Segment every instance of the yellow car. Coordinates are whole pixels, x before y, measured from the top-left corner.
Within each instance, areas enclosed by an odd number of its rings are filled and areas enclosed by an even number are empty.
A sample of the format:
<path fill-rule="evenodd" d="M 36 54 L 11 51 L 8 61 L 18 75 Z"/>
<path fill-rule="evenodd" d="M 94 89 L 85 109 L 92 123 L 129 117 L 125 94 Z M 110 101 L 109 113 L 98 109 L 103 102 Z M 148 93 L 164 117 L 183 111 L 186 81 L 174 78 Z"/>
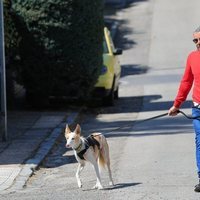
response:
<path fill-rule="evenodd" d="M 110 34 L 110 31 L 105 26 L 104 31 L 103 52 L 103 64 L 102 68 L 101 73 L 95 86 L 95 94 L 103 100 L 103 104 L 107 106 L 112 106 L 114 103 L 114 99 L 118 98 L 119 81 L 121 74 L 121 67 L 117 56 L 122 54 L 122 49 L 118 49 L 114 47 L 113 41 Z"/>

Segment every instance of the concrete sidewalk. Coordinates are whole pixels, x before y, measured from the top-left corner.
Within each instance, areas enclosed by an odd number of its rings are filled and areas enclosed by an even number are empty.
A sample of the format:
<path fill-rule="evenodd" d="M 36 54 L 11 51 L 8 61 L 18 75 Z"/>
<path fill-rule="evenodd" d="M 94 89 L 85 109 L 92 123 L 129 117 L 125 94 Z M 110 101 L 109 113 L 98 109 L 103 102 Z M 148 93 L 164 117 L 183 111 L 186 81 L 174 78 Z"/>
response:
<path fill-rule="evenodd" d="M 12 190 L 22 189 L 26 183 L 28 179 L 33 173 L 41 162 L 50 151 L 52 148 L 55 142 L 62 133 L 66 123 L 71 124 L 77 119 L 79 112 L 74 111 L 60 112 L 23 112 L 18 111 L 16 112 L 9 112 L 8 117 L 8 130 L 10 137 L 9 142 L 5 143 L 1 142 L 0 145 L 0 193 Z"/>

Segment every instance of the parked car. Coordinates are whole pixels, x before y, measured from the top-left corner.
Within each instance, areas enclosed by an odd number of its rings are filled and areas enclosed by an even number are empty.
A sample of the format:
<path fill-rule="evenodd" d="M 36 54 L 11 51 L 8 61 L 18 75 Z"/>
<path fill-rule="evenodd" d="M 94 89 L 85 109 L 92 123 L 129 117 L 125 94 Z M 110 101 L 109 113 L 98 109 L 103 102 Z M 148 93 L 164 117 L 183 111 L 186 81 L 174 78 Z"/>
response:
<path fill-rule="evenodd" d="M 101 73 L 95 86 L 95 96 L 101 98 L 104 106 L 112 106 L 114 103 L 114 99 L 118 99 L 119 81 L 121 74 L 121 68 L 120 63 L 117 56 L 122 54 L 122 50 L 123 49 L 115 48 L 110 32 L 106 26 L 104 29 L 103 54 L 103 65 L 101 71 Z"/>

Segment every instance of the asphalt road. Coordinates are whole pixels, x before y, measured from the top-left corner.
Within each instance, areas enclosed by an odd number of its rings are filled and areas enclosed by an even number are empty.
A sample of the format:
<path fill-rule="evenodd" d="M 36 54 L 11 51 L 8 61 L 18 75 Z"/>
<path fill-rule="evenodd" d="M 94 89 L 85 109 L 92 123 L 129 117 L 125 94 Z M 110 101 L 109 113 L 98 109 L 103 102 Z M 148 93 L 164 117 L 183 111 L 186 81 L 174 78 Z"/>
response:
<path fill-rule="evenodd" d="M 41 167 L 29 181 L 25 189 L 1 196 L 1 200 L 28 199 L 44 200 L 49 199 L 69 199 L 76 200 L 93 199 L 162 200 L 196 200 L 200 199 L 199 195 L 192 190 L 197 181 L 194 151 L 194 137 L 190 121 L 181 116 L 175 118 L 165 117 L 139 124 L 135 120 L 139 121 L 143 119 L 165 113 L 173 102 L 188 52 L 195 48 L 192 42 L 192 33 L 199 24 L 200 14 L 199 10 L 200 0 L 194 0 L 190 3 L 186 0 L 151 0 L 147 1 L 129 0 L 127 6 L 116 14 L 121 17 L 119 33 L 116 40 L 118 45 L 124 49 L 124 53 L 121 58 L 122 68 L 122 74 L 119 94 L 120 98 L 114 107 L 102 108 L 93 108 L 85 112 L 81 124 L 84 136 L 94 131 L 100 131 L 106 135 L 110 146 L 111 158 L 111 164 L 115 186 L 107 187 L 108 180 L 106 171 L 102 171 L 102 178 L 105 189 L 100 191 L 91 189 L 95 182 L 95 174 L 91 165 L 87 165 L 82 173 L 83 189 L 78 189 L 75 177 L 77 165 L 71 150 L 66 151 L 64 137 L 60 140 L 52 153 L 47 158 Z M 186 113 L 190 113 L 190 102 L 185 103 L 183 109 Z"/>

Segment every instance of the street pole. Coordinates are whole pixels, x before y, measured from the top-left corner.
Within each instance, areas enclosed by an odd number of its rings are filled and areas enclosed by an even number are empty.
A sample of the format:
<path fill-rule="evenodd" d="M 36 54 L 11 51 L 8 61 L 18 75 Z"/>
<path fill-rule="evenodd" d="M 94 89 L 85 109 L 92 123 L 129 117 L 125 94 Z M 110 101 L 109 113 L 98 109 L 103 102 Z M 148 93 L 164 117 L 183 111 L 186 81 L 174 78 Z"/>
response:
<path fill-rule="evenodd" d="M 6 82 L 5 63 L 5 55 L 4 36 L 4 27 L 3 8 L 3 0 L 0 0 L 0 96 L 1 94 L 0 101 L 0 134 L 2 137 L 2 141 L 6 141 L 8 139 L 7 130 L 7 114 L 6 95 Z"/>

